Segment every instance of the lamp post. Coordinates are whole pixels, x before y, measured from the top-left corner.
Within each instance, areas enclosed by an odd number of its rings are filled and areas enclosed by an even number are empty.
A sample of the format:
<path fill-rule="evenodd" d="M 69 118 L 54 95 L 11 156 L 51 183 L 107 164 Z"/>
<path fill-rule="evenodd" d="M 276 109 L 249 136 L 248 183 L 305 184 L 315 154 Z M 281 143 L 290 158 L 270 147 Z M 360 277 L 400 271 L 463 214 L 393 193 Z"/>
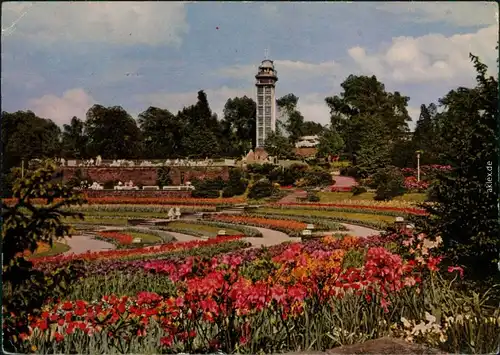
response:
<path fill-rule="evenodd" d="M 420 182 L 420 157 L 423 152 L 424 151 L 419 150 L 417 152 L 416 150 L 417 158 L 417 181 Z"/>

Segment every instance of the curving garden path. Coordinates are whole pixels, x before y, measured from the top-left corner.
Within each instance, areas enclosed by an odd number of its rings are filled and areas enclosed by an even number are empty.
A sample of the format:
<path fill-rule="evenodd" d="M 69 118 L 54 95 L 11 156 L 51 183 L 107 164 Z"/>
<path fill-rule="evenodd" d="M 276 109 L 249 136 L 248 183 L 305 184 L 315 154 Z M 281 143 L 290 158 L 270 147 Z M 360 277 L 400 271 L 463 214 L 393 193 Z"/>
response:
<path fill-rule="evenodd" d="M 63 254 L 70 254 L 72 253 L 79 254 L 89 251 L 93 252 L 113 249 L 116 247 L 112 244 L 101 240 L 94 239 L 92 235 L 86 234 L 76 235 L 71 238 L 66 238 L 67 244 L 71 249 Z M 253 248 L 259 248 L 263 246 L 267 247 L 280 244 L 284 242 L 300 242 L 301 238 L 295 237 L 291 237 L 282 232 L 266 228 L 258 227 L 253 227 L 261 232 L 263 236 L 262 238 L 247 237 L 243 240 L 250 242 Z M 345 232 L 354 236 L 363 237 L 367 237 L 380 234 L 380 231 L 365 227 L 344 223 L 340 223 L 349 229 Z M 191 235 L 175 232 L 167 232 L 176 238 L 178 242 L 186 242 L 201 239 Z M 119 230 L 128 228 L 121 226 L 103 226 L 102 230 Z M 146 232 L 150 228 L 145 226 L 139 227 Z M 341 231 L 332 231 L 332 233 Z"/>
<path fill-rule="evenodd" d="M 80 254 L 84 253 L 88 251 L 94 252 L 98 251 L 111 250 L 116 248 L 113 244 L 100 240 L 94 239 L 92 235 L 86 234 L 81 234 L 79 235 L 75 235 L 70 238 L 65 238 L 65 240 L 70 249 L 64 253 L 64 255 L 73 254 Z"/>

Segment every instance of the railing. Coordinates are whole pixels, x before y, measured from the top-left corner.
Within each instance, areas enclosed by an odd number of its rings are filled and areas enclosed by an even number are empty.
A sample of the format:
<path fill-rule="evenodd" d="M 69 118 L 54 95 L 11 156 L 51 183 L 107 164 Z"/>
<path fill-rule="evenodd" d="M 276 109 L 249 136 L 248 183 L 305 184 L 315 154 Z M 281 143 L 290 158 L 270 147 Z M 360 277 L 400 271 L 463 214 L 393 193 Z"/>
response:
<path fill-rule="evenodd" d="M 220 159 L 214 160 L 210 159 L 202 160 L 174 159 L 158 160 L 100 160 L 96 159 L 84 160 L 67 160 L 61 159 L 59 162 L 61 166 L 70 167 L 92 167 L 96 166 L 103 167 L 151 167 L 174 166 L 190 166 L 194 167 L 199 166 L 232 166 L 236 165 L 236 159 Z"/>

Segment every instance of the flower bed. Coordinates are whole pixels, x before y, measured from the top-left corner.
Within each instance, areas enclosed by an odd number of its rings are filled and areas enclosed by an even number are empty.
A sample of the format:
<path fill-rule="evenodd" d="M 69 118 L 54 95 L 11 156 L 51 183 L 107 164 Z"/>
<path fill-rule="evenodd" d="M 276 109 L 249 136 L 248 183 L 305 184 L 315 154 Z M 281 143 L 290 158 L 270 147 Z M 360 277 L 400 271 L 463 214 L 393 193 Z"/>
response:
<path fill-rule="evenodd" d="M 393 207 L 387 206 L 346 204 L 326 203 L 278 203 L 268 205 L 282 209 L 305 208 L 309 208 L 317 210 L 326 210 L 352 212 L 379 213 L 390 215 L 412 214 L 413 215 L 426 215 L 426 213 L 423 209 L 412 207 Z"/>
<path fill-rule="evenodd" d="M 349 186 L 345 187 L 336 186 L 332 186 L 330 189 L 330 192 L 350 192 L 352 191 L 352 187 Z"/>
<path fill-rule="evenodd" d="M 140 205 L 206 205 L 229 206 L 233 204 L 242 203 L 246 202 L 244 198 L 205 198 L 207 199 L 199 198 L 185 198 L 139 197 L 104 197 L 100 198 L 87 198 L 88 203 L 97 205 L 101 204 L 110 205 L 126 205 L 124 204 Z M 40 204 L 45 204 L 47 200 L 39 199 L 34 199 L 31 203 Z M 4 203 L 9 204 L 14 204 L 17 199 L 4 199 Z M 60 199 L 55 199 L 55 202 L 60 202 Z"/>
<path fill-rule="evenodd" d="M 280 220 L 290 220 L 314 225 L 315 230 L 324 231 L 344 231 L 348 229 L 342 225 L 327 218 L 323 218 L 310 216 L 298 215 L 290 215 L 274 214 L 267 212 L 262 212 L 256 209 L 256 211 L 245 214 L 246 216 L 255 217 L 263 217 L 275 219 Z"/>
<path fill-rule="evenodd" d="M 197 248 L 203 246 L 213 245 L 217 244 L 241 239 L 244 236 L 238 235 L 234 236 L 223 236 L 206 240 L 199 240 L 180 243 L 169 243 L 156 246 L 131 249 L 125 249 L 94 252 L 88 252 L 80 254 L 74 254 L 42 258 L 38 258 L 32 261 L 35 264 L 54 263 L 63 264 L 75 260 L 83 260 L 87 261 L 107 259 L 138 259 L 147 258 L 152 255 L 156 257 L 163 254 L 167 254 L 173 251 Z"/>
<path fill-rule="evenodd" d="M 391 334 L 405 328 L 405 321 L 410 320 L 414 324 L 423 319 L 425 310 L 436 310 L 440 321 L 434 320 L 430 341 L 436 333 L 446 339 L 438 342 L 447 352 L 464 352 L 472 348 L 481 353 L 493 352 L 499 344 L 495 335 L 500 329 L 500 314 L 498 310 L 488 311 L 483 306 L 471 307 L 475 301 L 458 297 L 449 287 L 449 283 L 440 284 L 438 272 L 440 258 L 433 253 L 438 241 L 425 242 L 425 237 L 412 237 L 404 241 L 413 254 L 403 257 L 388 250 L 384 245 L 392 241 L 401 246 L 402 239 L 387 236 L 370 240 L 348 237 L 338 240 L 327 238 L 306 243 L 295 243 L 273 247 L 270 251 L 252 250 L 227 254 L 210 259 L 190 258 L 186 260 L 142 262 L 134 264 L 135 268 L 170 281 L 169 292 L 165 295 L 147 291 L 138 292 L 134 297 L 108 294 L 96 301 L 62 301 L 46 304 L 40 316 L 31 319 L 32 334 L 20 334 L 30 345 L 46 353 L 213 353 L 220 350 L 226 353 L 274 353 L 278 351 L 319 350 L 358 342 Z M 360 267 L 345 267 L 344 262 L 350 254 L 364 249 Z M 449 319 L 468 312 L 472 314 L 469 322 L 460 323 Z M 414 330 L 414 334 L 423 336 L 426 332 Z M 481 335 L 473 330 L 481 328 Z"/>
<path fill-rule="evenodd" d="M 95 233 L 95 238 L 113 243 L 118 248 L 138 248 L 156 245 L 162 243 L 170 243 L 176 241 L 176 238 L 169 233 L 157 230 L 146 230 L 138 228 L 128 228 L 124 230 L 112 231 L 103 231 Z M 133 239 L 137 236 L 141 237 L 141 242 L 133 243 Z"/>
<path fill-rule="evenodd" d="M 211 217 L 212 220 L 226 222 L 236 224 L 249 225 L 281 231 L 295 237 L 300 235 L 300 232 L 306 228 L 308 224 L 301 222 L 296 221 L 289 219 L 273 219 L 257 216 L 235 215 L 216 215 Z"/>
<path fill-rule="evenodd" d="M 117 231 L 103 231 L 96 234 L 105 240 L 111 239 L 112 240 L 114 244 L 118 244 L 127 245 L 132 244 L 133 239 L 134 239 L 131 235 Z"/>

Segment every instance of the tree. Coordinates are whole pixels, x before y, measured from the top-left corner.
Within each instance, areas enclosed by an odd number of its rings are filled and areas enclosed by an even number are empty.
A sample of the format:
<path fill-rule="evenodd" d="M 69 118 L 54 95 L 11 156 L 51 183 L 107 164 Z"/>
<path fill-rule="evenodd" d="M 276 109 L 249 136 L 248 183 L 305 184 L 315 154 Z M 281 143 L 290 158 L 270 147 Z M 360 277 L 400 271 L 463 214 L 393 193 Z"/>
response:
<path fill-rule="evenodd" d="M 237 97 L 228 99 L 224 107 L 224 118 L 222 122 L 223 137 L 230 138 L 226 140 L 226 147 L 230 146 L 234 147 L 237 152 L 238 156 L 244 155 L 255 145 L 256 115 L 256 104 L 254 100 L 245 96 L 243 97 Z"/>
<path fill-rule="evenodd" d="M 277 105 L 279 109 L 283 110 L 286 114 L 287 118 L 287 122 L 281 122 L 287 134 L 291 144 L 295 144 L 298 140 L 303 134 L 303 130 L 304 118 L 301 113 L 297 110 L 297 106 L 299 98 L 291 93 L 284 96 L 277 100 Z"/>
<path fill-rule="evenodd" d="M 385 86 L 374 77 L 350 75 L 341 85 L 343 91 L 339 96 L 327 97 L 325 100 L 330 109 L 331 117 L 331 127 L 339 132 L 345 143 L 347 154 L 356 154 L 360 151 L 363 138 L 370 130 L 369 123 L 375 121 L 381 123 L 378 128 L 385 139 L 380 142 L 386 142 L 392 152 L 395 143 L 405 138 L 409 130 L 408 123 L 411 119 L 406 109 L 409 98 L 397 92 L 392 93 L 385 90 Z"/>
<path fill-rule="evenodd" d="M 2 278 L 4 289 L 3 305 L 4 327 L 4 345 L 10 352 L 22 352 L 21 342 L 18 337 L 20 333 L 28 333 L 28 314 L 35 316 L 40 315 L 42 303 L 50 296 L 57 297 L 67 293 L 67 288 L 75 279 L 78 275 L 76 266 L 60 268 L 51 274 L 32 269 L 33 264 L 22 255 L 27 249 L 32 253 L 37 249 L 38 243 L 43 242 L 52 246 L 53 241 L 62 238 L 71 234 L 71 227 L 61 222 L 61 218 L 72 217 L 84 218 L 82 214 L 63 210 L 64 207 L 86 202 L 79 196 L 74 194 L 71 188 L 60 185 L 54 181 L 57 177 L 55 163 L 46 160 L 37 171 L 27 172 L 26 178 L 20 178 L 19 168 L 15 172 L 18 177 L 13 188 L 16 201 L 14 205 L 7 205 L 1 202 L 3 224 L 2 230 L 3 273 Z M 33 204 L 34 198 L 45 200 L 46 204 L 41 206 Z"/>
<path fill-rule="evenodd" d="M 366 125 L 367 131 L 360 141 L 360 149 L 357 155 L 356 167 L 360 177 L 365 178 L 386 167 L 391 164 L 391 154 L 390 150 L 391 148 L 388 144 L 384 144 L 386 139 L 381 126 L 383 123 L 378 120 L 373 119 L 371 120 L 366 120 Z"/>
<path fill-rule="evenodd" d="M 438 132 L 436 128 L 436 120 L 438 116 L 437 107 L 435 104 L 431 103 L 429 106 L 421 105 L 419 118 L 416 124 L 415 132 L 414 132 L 412 140 L 414 150 L 422 150 L 426 153 L 421 156 L 421 165 L 438 164 L 437 154 Z"/>
<path fill-rule="evenodd" d="M 9 171 L 13 166 L 19 166 L 22 159 L 27 160 L 38 158 L 52 158 L 60 153 L 61 148 L 60 143 L 60 138 L 61 132 L 59 127 L 51 120 L 38 117 L 31 111 L 18 111 L 14 113 L 2 112 L 2 135 L 3 157 L 3 172 Z"/>
<path fill-rule="evenodd" d="M 471 55 L 471 59 L 477 72 L 477 86 L 472 89 L 463 87 L 451 91 L 439 101 L 444 110 L 441 119 L 448 129 L 440 131 L 443 147 L 439 158 L 451 162 L 452 172 L 439 174 L 437 182 L 433 187 L 433 195 L 437 203 L 433 204 L 423 204 L 425 208 L 433 218 L 418 221 L 420 226 L 432 233 L 438 233 L 443 237 L 444 248 L 454 262 L 465 265 L 472 276 L 482 280 L 497 273 L 495 262 L 499 258 L 500 246 L 498 216 L 498 160 L 499 152 L 498 143 L 500 136 L 497 128 L 498 110 L 498 81 L 493 77 L 486 76 L 487 68 L 476 56 Z"/>
<path fill-rule="evenodd" d="M 184 109 L 178 113 L 178 119 L 185 124 L 185 133 L 182 137 L 182 145 L 185 154 L 192 157 L 213 157 L 219 155 L 220 151 L 219 139 L 223 137 L 216 115 L 211 112 L 206 95 L 203 91 L 199 91 L 197 103 Z"/>
<path fill-rule="evenodd" d="M 335 155 L 340 153 L 344 147 L 344 143 L 340 135 L 332 128 L 324 129 L 322 133 L 319 137 L 319 143 L 317 147 L 317 155 L 322 156 Z"/>
<path fill-rule="evenodd" d="M 280 158 L 284 158 L 288 157 L 293 154 L 293 147 L 290 143 L 288 139 L 282 135 L 279 131 L 274 132 L 270 132 L 268 136 L 265 141 L 264 146 L 265 151 L 271 156 Z"/>
<path fill-rule="evenodd" d="M 145 158 L 152 159 L 160 159 L 183 156 L 183 150 L 181 138 L 184 133 L 184 124 L 173 114 L 168 110 L 150 106 L 147 110 L 139 114 L 138 121 L 142 132 L 143 140 L 143 154 Z"/>
<path fill-rule="evenodd" d="M 325 127 L 319 123 L 311 121 L 304 121 L 302 125 L 302 133 L 304 136 L 313 135 L 321 135 L 321 134 L 325 129 Z"/>
<path fill-rule="evenodd" d="M 84 122 L 77 117 L 73 117 L 69 125 L 65 124 L 63 125 L 62 140 L 62 154 L 64 158 L 69 159 L 69 158 L 80 159 L 87 158 L 88 156 L 86 153 L 86 148 L 88 141 L 87 137 L 84 131 Z"/>
<path fill-rule="evenodd" d="M 101 155 L 103 159 L 126 159 L 137 158 L 141 156 L 141 132 L 135 121 L 121 106 L 105 107 L 96 104 L 90 108 L 87 112 L 85 124 L 85 132 L 88 137 L 89 154 L 93 156 Z"/>

